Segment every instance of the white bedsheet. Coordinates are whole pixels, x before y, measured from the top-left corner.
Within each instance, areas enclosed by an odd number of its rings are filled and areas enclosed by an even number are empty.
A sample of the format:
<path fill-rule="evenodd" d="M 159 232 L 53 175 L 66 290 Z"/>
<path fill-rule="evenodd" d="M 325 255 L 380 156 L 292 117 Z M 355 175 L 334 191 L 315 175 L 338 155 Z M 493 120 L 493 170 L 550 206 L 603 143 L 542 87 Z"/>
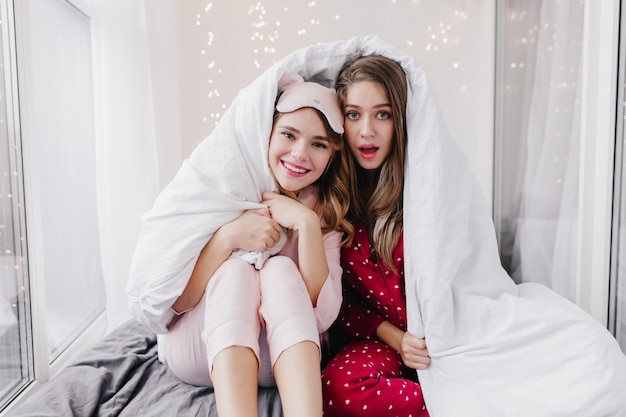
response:
<path fill-rule="evenodd" d="M 515 285 L 501 267 L 490 212 L 464 156 L 449 135 L 428 79 L 413 57 L 375 37 L 367 36 L 302 48 L 276 63 L 237 96 L 213 133 L 196 150 L 147 215 L 131 272 L 129 295 L 134 316 L 157 331 L 164 331 L 172 302 L 181 293 L 201 248 L 219 225 L 236 217 L 244 209 L 257 206 L 262 191 L 274 188 L 268 168 L 255 162 L 265 158 L 277 83 L 283 74 L 296 72 L 332 87 L 343 62 L 359 55 L 383 54 L 401 63 L 409 79 L 407 165 L 404 204 L 405 271 L 409 330 L 418 337 L 425 336 L 433 361 L 427 370 L 418 372 L 431 417 L 568 416 L 601 417 L 626 415 L 626 357 L 611 334 L 581 309 L 545 287 L 534 284 Z M 224 169 L 233 174 L 224 180 Z"/>

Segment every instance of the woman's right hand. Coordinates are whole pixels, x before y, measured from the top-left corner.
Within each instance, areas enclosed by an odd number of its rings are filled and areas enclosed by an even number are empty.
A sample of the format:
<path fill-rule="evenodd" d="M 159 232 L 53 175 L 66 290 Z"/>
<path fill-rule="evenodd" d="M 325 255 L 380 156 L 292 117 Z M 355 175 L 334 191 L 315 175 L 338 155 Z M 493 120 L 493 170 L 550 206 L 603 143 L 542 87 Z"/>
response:
<path fill-rule="evenodd" d="M 224 225 L 216 232 L 217 237 L 228 244 L 232 250 L 237 249 L 242 249 L 252 251 L 263 251 L 274 246 L 280 238 L 280 234 L 283 229 L 278 222 L 271 218 L 268 209 L 264 208 L 262 209 L 248 210 L 231 222 Z"/>

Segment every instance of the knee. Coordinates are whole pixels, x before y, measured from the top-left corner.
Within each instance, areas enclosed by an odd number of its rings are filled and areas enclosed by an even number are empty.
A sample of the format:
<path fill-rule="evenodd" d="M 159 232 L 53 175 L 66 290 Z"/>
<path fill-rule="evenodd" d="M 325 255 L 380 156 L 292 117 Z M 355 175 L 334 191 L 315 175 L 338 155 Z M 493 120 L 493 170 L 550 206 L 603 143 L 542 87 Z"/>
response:
<path fill-rule="evenodd" d="M 229 259 L 223 263 L 213 276 L 209 280 L 204 297 L 205 309 L 205 321 L 207 326 L 215 327 L 224 323 L 229 320 L 239 320 L 250 322 L 258 319 L 258 310 L 261 302 L 258 274 L 255 268 L 240 259 Z"/>
<path fill-rule="evenodd" d="M 357 399 L 360 392 L 359 373 L 356 368 L 352 367 L 346 357 L 341 357 L 335 356 L 323 370 L 321 375 L 322 381 L 322 391 L 324 402 L 324 416 L 350 416 L 352 409 L 349 403 L 352 399 Z"/>
<path fill-rule="evenodd" d="M 345 379 L 346 375 L 345 373 L 340 377 L 327 373 L 326 368 L 322 374 L 322 387 L 323 409 L 325 417 L 347 417 L 353 415 L 350 403 L 354 396 L 350 390 L 345 386 L 350 384 Z"/>
<path fill-rule="evenodd" d="M 281 255 L 276 255 L 268 258 L 263 266 L 262 271 L 282 271 L 283 274 L 286 273 L 288 274 L 291 270 L 299 273 L 299 270 L 294 260 L 287 256 Z"/>
<path fill-rule="evenodd" d="M 239 258 L 231 258 L 226 260 L 222 263 L 218 269 L 215 274 L 233 275 L 242 276 L 250 276 L 252 272 L 256 271 L 254 266 L 243 260 Z"/>
<path fill-rule="evenodd" d="M 308 296 L 304 282 L 297 266 L 292 259 L 285 256 L 275 256 L 268 259 L 263 267 L 259 272 L 259 279 L 262 293 L 273 298 L 275 294 L 286 295 L 297 298 L 304 295 Z"/>
<path fill-rule="evenodd" d="M 226 259 L 209 280 L 208 286 L 227 286 L 235 288 L 258 287 L 258 271 L 250 264 L 245 261 L 237 258 Z"/>

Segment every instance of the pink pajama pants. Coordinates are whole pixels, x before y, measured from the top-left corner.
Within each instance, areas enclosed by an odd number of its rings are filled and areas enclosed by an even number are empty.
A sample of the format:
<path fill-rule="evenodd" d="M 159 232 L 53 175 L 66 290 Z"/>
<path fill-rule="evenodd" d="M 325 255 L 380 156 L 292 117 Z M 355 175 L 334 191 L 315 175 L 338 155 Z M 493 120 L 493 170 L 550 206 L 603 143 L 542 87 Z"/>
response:
<path fill-rule="evenodd" d="M 283 351 L 302 341 L 312 341 L 319 346 L 319 336 L 310 298 L 297 266 L 291 258 L 283 256 L 275 256 L 268 259 L 260 270 L 239 258 L 227 259 L 210 279 L 203 297 L 198 305 L 178 318 L 170 327 L 164 341 L 164 352 L 168 366 L 178 378 L 192 385 L 212 387 L 211 372 L 215 356 L 224 349 L 233 346 L 248 347 L 254 352 L 259 362 L 259 386 L 275 386 L 272 368 Z"/>

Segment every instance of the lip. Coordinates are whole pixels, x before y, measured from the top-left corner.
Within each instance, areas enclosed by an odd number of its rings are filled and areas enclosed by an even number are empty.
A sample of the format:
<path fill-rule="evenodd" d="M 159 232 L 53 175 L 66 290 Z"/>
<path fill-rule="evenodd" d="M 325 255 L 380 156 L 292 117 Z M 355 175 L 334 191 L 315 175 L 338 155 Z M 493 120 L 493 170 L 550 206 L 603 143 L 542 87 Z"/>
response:
<path fill-rule="evenodd" d="M 300 177 L 304 176 L 310 172 L 310 170 L 300 165 L 295 164 L 285 160 L 281 160 L 281 164 L 285 173 L 290 176 L 295 177 Z"/>
<path fill-rule="evenodd" d="M 371 159 L 375 158 L 378 152 L 379 148 L 379 147 L 373 144 L 364 144 L 366 145 L 362 145 L 357 148 L 362 158 L 367 159 Z"/>

